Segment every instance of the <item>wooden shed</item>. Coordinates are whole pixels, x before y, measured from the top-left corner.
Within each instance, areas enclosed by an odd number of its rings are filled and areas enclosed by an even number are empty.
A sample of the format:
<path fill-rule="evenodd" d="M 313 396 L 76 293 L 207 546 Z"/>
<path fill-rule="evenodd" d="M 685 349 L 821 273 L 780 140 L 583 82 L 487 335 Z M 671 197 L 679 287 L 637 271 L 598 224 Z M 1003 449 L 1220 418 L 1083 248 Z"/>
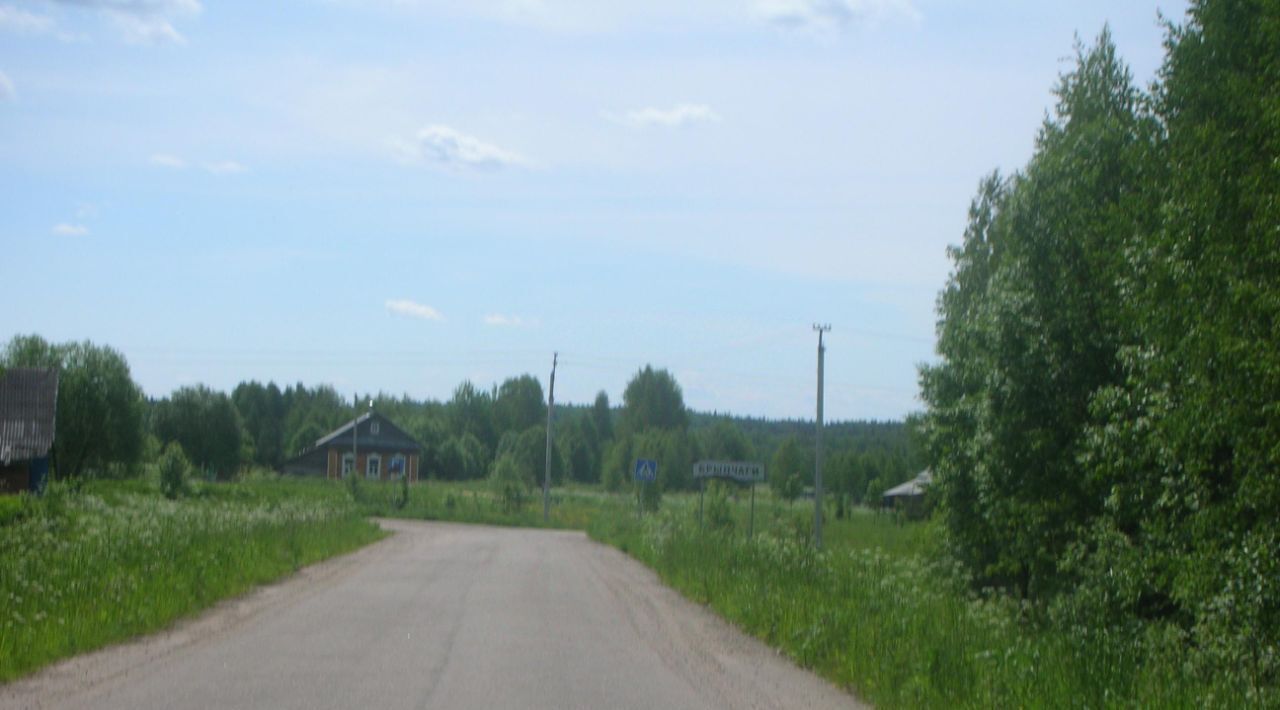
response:
<path fill-rule="evenodd" d="M 0 373 L 0 493 L 15 493 L 23 491 L 43 492 L 48 477 L 50 452 L 54 443 L 58 384 L 58 370 L 51 368 L 12 368 Z"/>

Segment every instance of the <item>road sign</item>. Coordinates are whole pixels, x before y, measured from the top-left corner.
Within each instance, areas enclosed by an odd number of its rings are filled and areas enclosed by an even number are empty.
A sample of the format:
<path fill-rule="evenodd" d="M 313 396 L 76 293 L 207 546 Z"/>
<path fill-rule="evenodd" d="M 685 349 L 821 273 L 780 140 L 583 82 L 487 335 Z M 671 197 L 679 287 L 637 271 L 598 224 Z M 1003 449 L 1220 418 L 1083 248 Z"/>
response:
<path fill-rule="evenodd" d="M 655 482 L 657 477 L 657 472 L 658 466 L 655 460 L 636 459 L 634 473 L 634 479 L 639 482 Z"/>
<path fill-rule="evenodd" d="M 694 464 L 694 479 L 717 478 L 728 479 L 743 483 L 756 483 L 765 481 L 765 470 L 762 464 L 755 462 L 707 461 L 701 461 Z"/>

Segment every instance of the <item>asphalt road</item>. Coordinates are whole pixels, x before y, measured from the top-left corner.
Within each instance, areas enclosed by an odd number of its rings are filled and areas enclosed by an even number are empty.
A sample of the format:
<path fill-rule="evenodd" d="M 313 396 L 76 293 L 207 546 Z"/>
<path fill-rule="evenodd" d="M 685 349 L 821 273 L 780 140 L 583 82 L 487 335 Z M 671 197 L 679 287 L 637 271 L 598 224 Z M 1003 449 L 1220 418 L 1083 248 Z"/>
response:
<path fill-rule="evenodd" d="M 30 678 L 0 688 L 0 707 L 130 708 L 467 708 L 639 708 L 857 708 L 857 701 L 666 588 L 642 565 L 577 533 L 394 521 L 385 521 L 395 536 L 350 555 L 309 568 L 291 578 L 224 604 L 169 631 L 66 661 Z"/>

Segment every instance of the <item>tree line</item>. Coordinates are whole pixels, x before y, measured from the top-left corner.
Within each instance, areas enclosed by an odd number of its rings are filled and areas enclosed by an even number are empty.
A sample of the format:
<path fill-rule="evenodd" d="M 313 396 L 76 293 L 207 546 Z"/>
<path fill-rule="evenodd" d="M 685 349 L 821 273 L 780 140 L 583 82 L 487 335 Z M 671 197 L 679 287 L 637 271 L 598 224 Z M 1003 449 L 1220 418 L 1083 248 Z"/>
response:
<path fill-rule="evenodd" d="M 1276 682 L 1280 657 L 1280 325 L 1280 3 L 1269 0 L 1193 0 L 1183 25 L 1167 24 L 1166 54 L 1156 82 L 1138 88 L 1105 29 L 1093 45 L 1078 47 L 1073 68 L 1056 84 L 1056 105 L 1039 130 L 1033 155 L 1022 171 L 981 181 L 961 244 L 949 250 L 954 268 L 939 301 L 938 363 L 921 370 L 924 446 L 937 476 L 938 499 L 950 549 L 979 587 L 997 586 L 1042 603 L 1065 622 L 1163 638 L 1192 650 L 1200 671 L 1242 673 L 1257 685 Z"/>
<path fill-rule="evenodd" d="M 187 462 L 207 478 L 229 478 L 248 466 L 280 471 L 285 461 L 309 449 L 319 439 L 370 407 L 389 417 L 423 446 L 420 468 L 426 477 L 447 480 L 494 479 L 505 500 L 518 502 L 539 481 L 546 464 L 546 404 L 540 381 L 527 373 L 486 389 L 463 381 L 446 402 L 377 394 L 346 399 L 331 387 L 242 382 L 228 394 L 200 385 L 181 387 L 162 399 L 147 400 L 131 377 L 126 360 L 116 349 L 87 343 L 50 344 L 38 336 L 18 336 L 5 347 L 0 366 L 57 367 L 61 372 L 53 471 L 60 477 L 137 475 L 144 463 Z M 561 405 L 557 408 L 551 454 L 551 480 L 603 485 L 607 491 L 632 490 L 632 463 L 641 457 L 659 462 L 657 485 L 642 488 L 649 506 L 657 505 L 663 491 L 693 490 L 692 464 L 703 459 L 765 462 L 771 487 L 784 499 L 793 500 L 813 483 L 813 422 L 757 420 L 689 412 L 680 386 L 668 371 L 647 366 L 637 372 L 626 386 L 620 408 L 612 406 L 606 393 L 600 392 L 590 406 Z M 877 504 L 881 491 L 915 474 L 919 464 L 904 423 L 851 422 L 828 426 L 826 482 L 835 499 L 837 517 L 857 503 Z"/>
<path fill-rule="evenodd" d="M 310 448 L 320 438 L 371 408 L 390 418 L 423 446 L 421 469 L 427 477 L 445 480 L 475 480 L 500 472 L 527 487 L 534 485 L 545 468 L 546 400 L 540 381 L 530 374 L 512 377 L 487 389 L 463 381 L 445 402 L 377 394 L 345 398 L 330 386 L 287 385 L 244 381 L 227 394 L 201 385 L 180 387 L 165 398 L 147 400 L 131 376 L 124 356 L 112 348 L 87 342 L 52 344 L 35 335 L 14 337 L 0 355 L 0 366 L 56 367 L 61 371 L 54 467 L 61 477 L 134 475 L 144 463 L 157 462 L 165 445 L 177 443 L 190 463 L 210 478 L 229 478 L 247 466 L 280 471 L 284 462 Z M 556 405 L 551 473 L 553 481 L 599 484 L 615 492 L 631 486 L 632 462 L 641 457 L 659 461 L 659 482 L 652 492 L 693 489 L 692 464 L 701 459 L 762 461 L 771 472 L 770 484 L 786 498 L 794 498 L 813 478 L 813 423 L 742 418 L 689 412 L 679 384 L 669 372 L 646 365 L 631 378 L 617 408 L 602 390 L 591 405 Z M 843 505 L 875 500 L 879 491 L 914 475 L 917 461 L 904 424 L 897 422 L 852 422 L 828 425 L 827 484 Z"/>

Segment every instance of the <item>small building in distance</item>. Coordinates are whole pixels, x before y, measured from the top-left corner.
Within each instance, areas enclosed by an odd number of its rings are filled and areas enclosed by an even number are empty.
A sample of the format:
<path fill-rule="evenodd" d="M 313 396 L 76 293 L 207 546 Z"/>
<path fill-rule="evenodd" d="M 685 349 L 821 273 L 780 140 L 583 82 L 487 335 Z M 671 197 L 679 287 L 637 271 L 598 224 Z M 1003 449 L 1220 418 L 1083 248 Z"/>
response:
<path fill-rule="evenodd" d="M 283 464 L 283 472 L 287 474 L 323 477 L 333 480 L 343 479 L 355 474 L 369 480 L 397 480 L 407 477 L 409 482 L 417 482 L 422 448 L 414 439 L 384 416 L 376 412 L 369 412 L 318 439 L 313 446 Z"/>
<path fill-rule="evenodd" d="M 914 478 L 884 492 L 882 498 L 882 506 L 887 509 L 895 509 L 903 512 L 909 517 L 920 517 L 926 512 L 925 499 L 926 490 L 932 484 L 932 474 L 929 469 L 925 469 Z"/>
<path fill-rule="evenodd" d="M 42 492 L 48 479 L 50 449 L 54 444 L 58 385 L 58 371 L 53 368 L 13 368 L 0 373 L 0 493 L 18 493 L 24 491 Z"/>

